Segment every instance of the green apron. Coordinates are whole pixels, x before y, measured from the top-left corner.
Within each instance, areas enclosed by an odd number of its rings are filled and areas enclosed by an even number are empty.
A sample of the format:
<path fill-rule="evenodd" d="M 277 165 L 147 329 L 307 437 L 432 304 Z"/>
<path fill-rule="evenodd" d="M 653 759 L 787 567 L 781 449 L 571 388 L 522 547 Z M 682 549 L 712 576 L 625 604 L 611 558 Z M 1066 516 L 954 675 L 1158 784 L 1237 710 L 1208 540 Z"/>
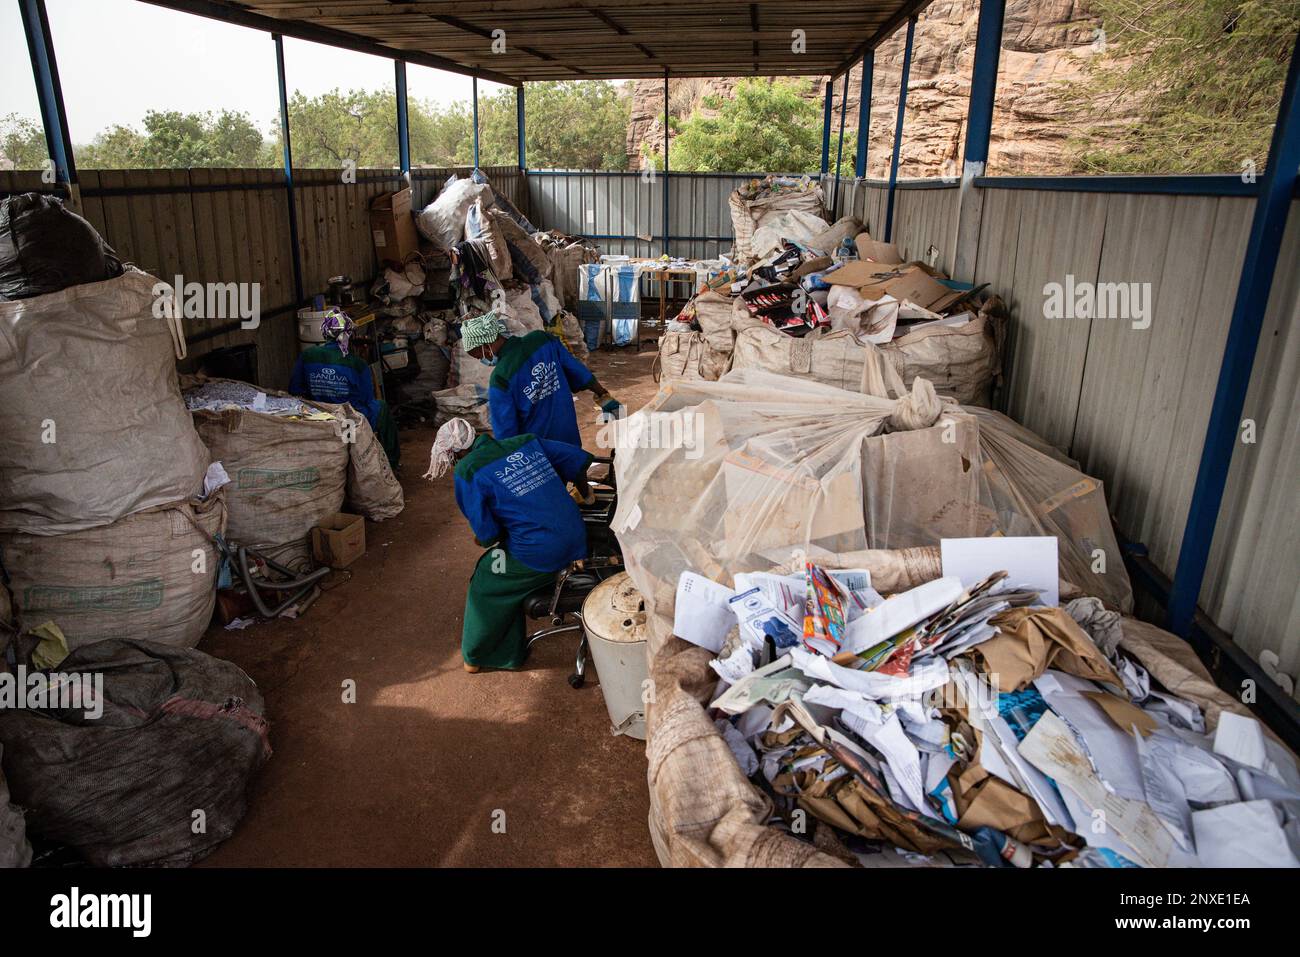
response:
<path fill-rule="evenodd" d="M 462 655 L 466 663 L 483 667 L 514 670 L 522 666 L 527 656 L 526 621 L 522 606 L 524 599 L 539 588 L 555 583 L 555 572 L 538 572 L 517 561 L 502 548 L 488 549 L 480 558 L 469 584 L 466 600 L 462 638 Z"/>

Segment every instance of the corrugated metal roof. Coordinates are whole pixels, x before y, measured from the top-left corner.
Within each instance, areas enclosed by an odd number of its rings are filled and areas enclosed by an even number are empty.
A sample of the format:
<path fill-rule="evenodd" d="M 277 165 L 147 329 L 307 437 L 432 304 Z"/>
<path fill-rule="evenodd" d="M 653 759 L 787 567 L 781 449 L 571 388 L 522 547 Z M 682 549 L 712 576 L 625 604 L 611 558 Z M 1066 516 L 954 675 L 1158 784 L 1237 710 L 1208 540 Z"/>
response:
<path fill-rule="evenodd" d="M 157 5 L 343 46 L 350 37 L 374 52 L 505 82 L 568 79 L 612 79 L 673 76 L 838 75 L 929 0 L 759 0 L 753 3 L 742 0 L 605 0 L 599 4 L 558 0 L 263 0 L 144 0 Z"/>

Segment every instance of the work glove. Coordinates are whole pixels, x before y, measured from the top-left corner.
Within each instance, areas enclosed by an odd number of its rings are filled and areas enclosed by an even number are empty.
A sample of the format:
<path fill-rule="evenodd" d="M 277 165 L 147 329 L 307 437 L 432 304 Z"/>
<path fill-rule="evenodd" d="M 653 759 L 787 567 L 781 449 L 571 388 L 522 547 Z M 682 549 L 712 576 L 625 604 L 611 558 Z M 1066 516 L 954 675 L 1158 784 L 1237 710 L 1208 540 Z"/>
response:
<path fill-rule="evenodd" d="M 603 414 L 602 418 L 607 420 L 614 419 L 619 419 L 623 417 L 625 412 L 624 406 L 616 398 L 607 395 L 603 401 L 599 401 L 599 408 Z"/>

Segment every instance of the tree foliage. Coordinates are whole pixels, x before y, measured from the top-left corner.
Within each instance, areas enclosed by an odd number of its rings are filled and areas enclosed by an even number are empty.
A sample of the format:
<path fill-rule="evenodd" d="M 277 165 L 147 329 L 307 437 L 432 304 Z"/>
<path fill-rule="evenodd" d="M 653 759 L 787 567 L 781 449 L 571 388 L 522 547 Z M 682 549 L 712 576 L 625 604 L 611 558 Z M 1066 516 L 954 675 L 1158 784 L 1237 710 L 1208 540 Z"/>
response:
<path fill-rule="evenodd" d="M 79 167 L 91 169 L 230 167 L 277 167 L 282 163 L 278 115 L 269 118 L 267 137 L 246 113 L 225 111 L 214 112 L 149 111 L 140 126 L 113 125 L 73 151 Z M 630 98 L 615 84 L 603 81 L 531 83 L 528 88 L 527 161 L 537 167 L 627 169 L 625 143 L 630 114 Z M 294 163 L 300 168 L 395 167 L 399 161 L 394 90 L 335 90 L 312 96 L 295 91 L 288 104 Z M 408 108 L 412 162 L 416 165 L 447 167 L 469 165 L 473 154 L 473 111 L 469 102 L 438 103 L 411 97 Z M 510 165 L 517 162 L 516 100 L 513 88 L 479 97 L 480 165 Z M 12 114 L 0 120 L 0 153 L 10 166 L 39 169 L 47 158 L 43 132 L 38 121 Z"/>
<path fill-rule="evenodd" d="M 43 168 L 48 158 L 47 146 L 41 124 L 31 119 L 11 113 L 0 119 L 0 168 L 9 168 L 23 170 L 34 170 Z"/>
<path fill-rule="evenodd" d="M 116 125 L 102 132 L 89 144 L 75 149 L 76 163 L 83 168 L 234 168 L 263 166 L 268 152 L 262 135 L 246 113 L 229 111 L 194 113 L 151 110 L 145 114 L 142 131 L 128 126 Z"/>
<path fill-rule="evenodd" d="M 698 111 L 680 124 L 678 133 L 671 143 L 671 168 L 683 171 L 731 172 L 744 171 L 816 172 L 820 169 L 822 115 L 816 103 L 806 97 L 808 82 L 750 78 L 737 84 L 733 99 L 720 102 L 715 96 L 704 99 L 705 112 Z"/>
<path fill-rule="evenodd" d="M 1069 141 L 1070 157 L 1077 171 L 1093 173 L 1205 173 L 1240 172 L 1251 165 L 1264 167 L 1283 84 L 1300 21 L 1300 0 L 1091 0 L 1104 32 L 1104 52 L 1089 62 L 1084 79 L 1070 88 L 1082 130 Z M 1131 123 L 1087 125 L 1088 121 L 1117 113 L 1133 115 Z"/>

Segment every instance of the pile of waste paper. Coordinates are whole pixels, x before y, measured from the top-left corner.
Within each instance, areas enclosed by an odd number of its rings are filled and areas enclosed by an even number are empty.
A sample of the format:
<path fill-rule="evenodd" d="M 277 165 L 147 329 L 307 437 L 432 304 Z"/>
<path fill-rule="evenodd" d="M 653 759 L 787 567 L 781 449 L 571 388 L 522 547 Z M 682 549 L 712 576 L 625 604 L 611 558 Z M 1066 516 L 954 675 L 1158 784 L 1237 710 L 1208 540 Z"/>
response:
<path fill-rule="evenodd" d="M 841 857 L 854 860 L 890 850 L 918 862 L 1028 867 L 1300 866 L 1300 778 L 1294 756 L 1253 717 L 1222 710 L 1212 727 L 1199 703 L 1160 688 L 1138 658 L 1113 639 L 1121 617 L 1089 597 L 1058 606 L 1054 596 L 1003 570 L 980 574 L 1012 553 L 975 539 L 944 544 L 944 576 L 885 599 L 872 588 L 869 569 L 835 570 L 804 561 L 803 573 L 739 573 L 732 589 L 687 571 L 679 579 L 673 634 L 718 653 L 710 663 L 723 689 L 711 703 L 717 727 L 742 770 L 771 796 L 777 817 L 794 833 L 807 833 L 808 816 L 831 827 Z"/>
<path fill-rule="evenodd" d="M 938 392 L 968 405 L 989 405 L 1000 375 L 1008 312 L 1002 300 L 970 285 L 953 281 L 929 263 L 905 260 L 895 244 L 875 241 L 856 218 L 845 217 L 830 225 L 820 218 L 820 192 L 794 181 L 770 177 L 738 189 L 731 199 L 736 231 L 735 262 L 724 258 L 698 288 L 698 293 L 669 324 L 660 342 L 659 371 L 664 380 L 696 378 L 715 380 L 729 368 L 758 368 L 855 389 L 873 350 L 879 350 L 908 388 L 918 376 L 929 379 Z"/>

